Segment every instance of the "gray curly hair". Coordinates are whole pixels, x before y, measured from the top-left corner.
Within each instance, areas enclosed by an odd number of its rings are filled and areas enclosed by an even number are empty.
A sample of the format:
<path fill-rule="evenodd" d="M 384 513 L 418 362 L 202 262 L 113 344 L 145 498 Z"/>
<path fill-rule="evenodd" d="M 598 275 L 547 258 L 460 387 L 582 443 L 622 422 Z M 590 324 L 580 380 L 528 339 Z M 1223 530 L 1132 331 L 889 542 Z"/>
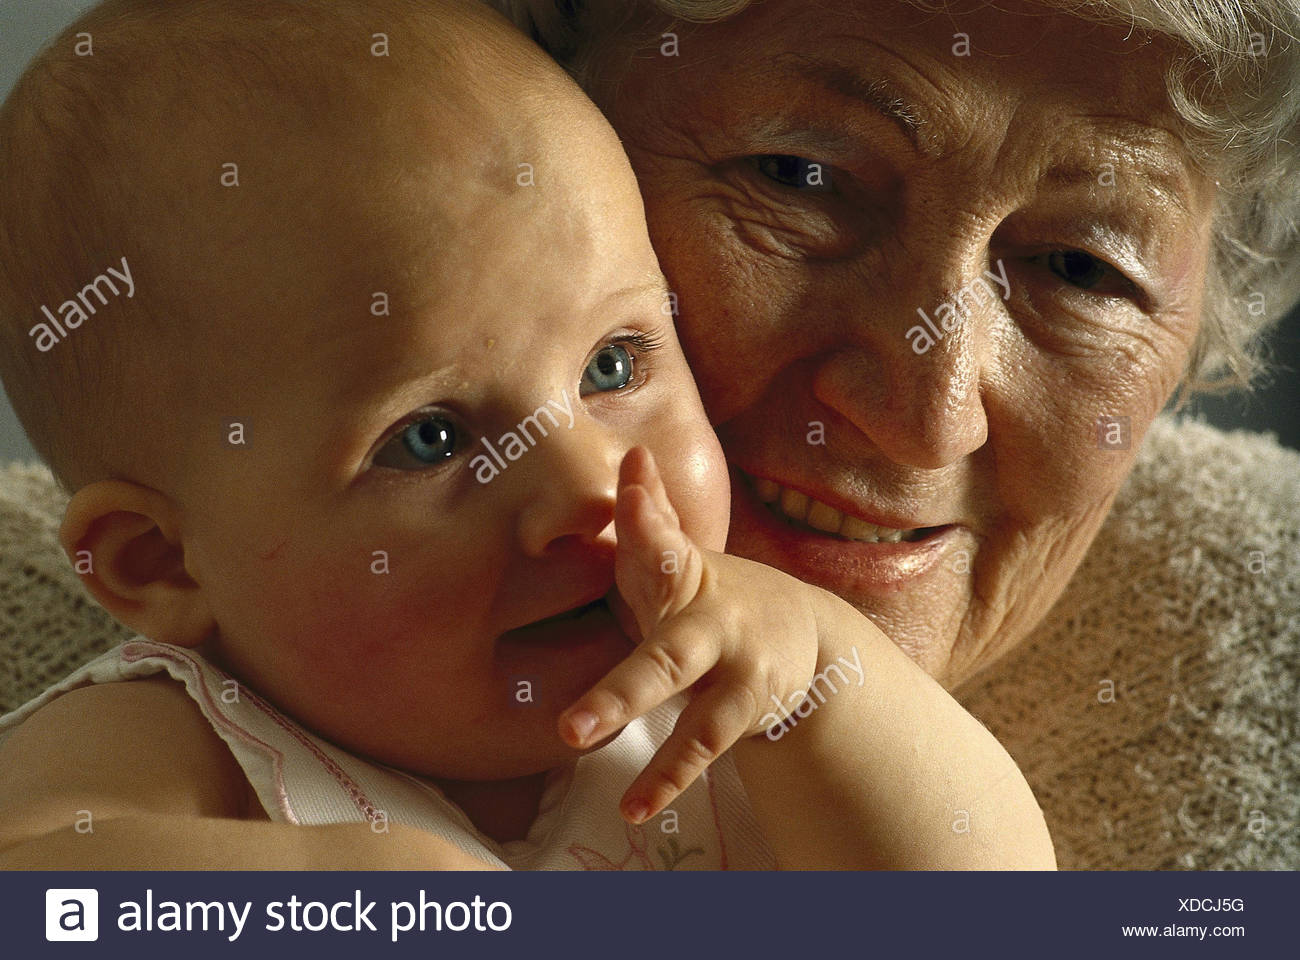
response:
<path fill-rule="evenodd" d="M 1200 165 L 1220 186 L 1213 224 L 1213 243 L 1200 332 L 1182 379 L 1178 406 L 1196 392 L 1213 393 L 1247 387 L 1268 371 L 1265 335 L 1300 298 L 1300 69 L 1300 0 L 1037 0 L 1041 5 L 1097 23 L 1123 25 L 1172 40 L 1179 52 L 1169 66 L 1165 81 L 1170 102 L 1184 123 L 1187 143 Z M 634 45 L 655 39 L 668 22 L 710 23 L 726 19 L 748 8 L 754 0 L 487 0 L 536 40 L 588 88 L 614 37 Z M 904 0 L 928 11 L 947 7 L 947 0 Z"/>

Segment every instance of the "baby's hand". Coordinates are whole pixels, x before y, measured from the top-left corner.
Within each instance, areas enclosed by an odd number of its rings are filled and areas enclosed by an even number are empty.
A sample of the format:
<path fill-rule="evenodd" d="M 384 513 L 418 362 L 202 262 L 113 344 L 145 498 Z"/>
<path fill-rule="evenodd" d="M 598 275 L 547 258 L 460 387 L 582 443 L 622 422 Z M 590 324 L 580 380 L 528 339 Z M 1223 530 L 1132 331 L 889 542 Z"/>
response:
<path fill-rule="evenodd" d="M 690 702 L 679 717 L 674 730 L 623 797 L 622 808 L 626 819 L 638 824 L 663 809 L 739 739 L 765 731 L 773 695 L 783 704 L 791 693 L 808 689 L 818 665 L 819 647 L 813 588 L 762 564 L 698 548 L 682 530 L 650 453 L 639 446 L 628 453 L 621 466 L 615 517 L 617 540 L 615 583 L 627 608 L 614 611 L 639 647 L 560 717 L 560 735 L 575 748 L 596 742 L 680 692 L 690 689 Z"/>

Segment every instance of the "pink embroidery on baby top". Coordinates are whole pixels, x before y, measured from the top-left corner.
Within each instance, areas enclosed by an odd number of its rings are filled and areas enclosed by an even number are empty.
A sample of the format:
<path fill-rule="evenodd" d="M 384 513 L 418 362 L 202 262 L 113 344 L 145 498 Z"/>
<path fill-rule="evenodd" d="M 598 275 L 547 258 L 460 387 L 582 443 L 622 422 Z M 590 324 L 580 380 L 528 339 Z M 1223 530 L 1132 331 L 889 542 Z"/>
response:
<path fill-rule="evenodd" d="M 657 868 L 647 852 L 648 842 L 642 825 L 623 824 L 628 845 L 628 852 L 618 861 L 612 861 L 597 850 L 578 844 L 568 846 L 568 852 L 586 871 L 620 871 L 631 869 L 671 871 L 691 856 L 704 856 L 705 851 L 700 847 L 682 849 L 676 837 L 671 835 L 665 844 L 655 847 L 663 866 Z"/>
<path fill-rule="evenodd" d="M 615 862 L 599 852 L 583 845 L 573 844 L 568 847 L 569 854 L 587 871 L 619 871 L 629 869 L 629 865 L 634 859 L 639 866 L 630 869 L 654 870 L 654 866 L 646 852 L 647 844 L 644 830 L 641 825 L 625 824 L 624 828 L 628 844 L 628 853 L 620 860 Z"/>
<path fill-rule="evenodd" d="M 295 724 L 289 721 L 273 707 L 254 694 L 247 692 L 248 700 L 274 722 L 298 741 L 324 768 L 347 793 L 358 809 L 369 823 L 387 819 L 386 815 L 369 800 L 358 784 L 330 757 L 326 754 Z"/>
<path fill-rule="evenodd" d="M 125 644 L 121 651 L 122 660 L 127 663 L 135 663 L 141 660 L 156 657 L 182 665 L 192 671 L 199 681 L 203 704 L 209 716 L 231 734 L 262 751 L 271 758 L 274 775 L 277 806 L 288 822 L 294 824 L 298 823 L 288 799 L 287 790 L 284 784 L 283 771 L 284 756 L 281 752 L 234 722 L 213 701 L 194 658 L 183 654 L 180 649 L 155 643 L 138 641 Z"/>
<path fill-rule="evenodd" d="M 223 724 L 245 740 L 256 744 L 272 756 L 275 774 L 277 801 L 288 822 L 296 824 L 300 822 L 292 808 L 283 779 L 283 754 L 251 734 L 228 717 L 212 699 L 196 659 L 179 648 L 151 642 L 146 644 L 136 642 L 123 648 L 123 659 L 132 662 L 147 656 L 156 656 L 185 664 L 199 677 L 205 704 Z M 380 819 L 381 813 L 349 775 L 331 758 L 320 750 L 302 730 L 289 721 L 272 706 L 241 684 L 241 692 L 244 698 L 295 739 L 315 758 L 345 791 L 367 821 L 372 823 Z M 208 665 L 220 677 L 229 678 L 228 674 L 216 667 Z"/>
<path fill-rule="evenodd" d="M 707 770 L 701 776 L 707 786 L 710 808 L 713 819 L 714 827 L 719 847 L 719 870 L 729 870 L 727 850 L 718 810 L 714 779 Z M 672 842 L 672 848 L 676 851 L 676 843 Z"/>
<path fill-rule="evenodd" d="M 663 866 L 656 867 L 647 853 L 648 843 L 643 826 L 623 823 L 628 844 L 628 851 L 620 861 L 613 861 L 594 849 L 578 844 L 571 844 L 566 850 L 586 871 L 607 870 L 616 871 L 632 869 L 673 871 L 691 856 L 705 856 L 704 848 L 697 846 L 683 848 L 675 835 L 668 835 L 666 841 L 655 848 Z M 719 869 L 728 870 L 728 859 L 718 811 L 714 780 L 706 773 L 701 777 L 707 788 L 714 829 L 719 849 Z M 628 866 L 634 861 L 640 866 L 634 867 Z"/>

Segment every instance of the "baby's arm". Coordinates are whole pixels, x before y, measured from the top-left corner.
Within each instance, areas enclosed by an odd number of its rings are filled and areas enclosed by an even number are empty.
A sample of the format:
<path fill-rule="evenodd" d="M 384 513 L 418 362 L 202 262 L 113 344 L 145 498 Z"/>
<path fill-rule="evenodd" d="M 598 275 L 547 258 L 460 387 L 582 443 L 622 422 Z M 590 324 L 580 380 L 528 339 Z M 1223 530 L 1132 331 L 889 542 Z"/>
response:
<path fill-rule="evenodd" d="M 730 746 L 757 816 L 783 868 L 1054 868 L 1054 854 L 1041 812 L 1017 766 L 997 741 L 874 625 L 841 599 L 761 564 L 700 550 L 683 534 L 648 453 L 632 450 L 624 464 L 616 513 L 619 542 L 616 570 L 625 627 L 642 645 L 561 717 L 561 734 L 576 745 L 594 742 L 681 690 L 689 690 L 691 699 L 673 733 L 624 796 L 624 809 L 631 819 L 643 819 L 664 807 Z M 774 698 L 791 707 L 790 696 L 812 687 L 815 706 L 774 741 L 765 734 L 773 724 Z M 601 720 L 586 738 L 578 738 L 572 721 L 588 710 Z M 632 814 L 639 800 L 648 809 L 641 817 Z"/>
<path fill-rule="evenodd" d="M 363 823 L 308 828 L 268 821 L 249 799 L 248 785 L 231 754 L 178 684 L 164 678 L 89 686 L 66 694 L 31 716 L 0 749 L 0 869 L 471 869 L 487 867 L 436 836 L 396 824 L 379 834 Z"/>
<path fill-rule="evenodd" d="M 732 752 L 754 810 L 783 869 L 1056 869 L 1052 843 L 1040 809 L 1020 770 L 998 741 L 879 630 L 848 604 L 829 594 L 818 607 L 822 651 L 818 671 L 838 662 L 848 686 L 831 670 L 838 693 L 821 681 L 815 709 L 773 742 L 764 734 L 741 739 Z M 860 661 L 864 682 L 858 687 L 855 667 Z"/>

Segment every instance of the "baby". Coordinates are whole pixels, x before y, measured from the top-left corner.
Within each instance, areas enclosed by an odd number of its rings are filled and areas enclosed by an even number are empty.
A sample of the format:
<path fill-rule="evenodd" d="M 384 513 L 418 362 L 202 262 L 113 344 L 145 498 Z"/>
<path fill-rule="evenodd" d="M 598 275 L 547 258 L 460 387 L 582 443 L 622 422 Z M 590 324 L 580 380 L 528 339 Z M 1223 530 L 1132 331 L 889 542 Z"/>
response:
<path fill-rule="evenodd" d="M 0 114 L 4 193 L 0 231 L 0 373 L 32 439 L 72 495 L 60 536 L 95 600 L 141 637 L 108 653 L 0 723 L 0 865 L 13 867 L 546 868 L 1052 867 L 1050 839 L 1025 779 L 990 734 L 867 620 L 834 596 L 751 561 L 723 555 L 729 508 L 728 473 L 672 327 L 673 302 L 650 245 L 637 185 L 614 132 L 569 78 L 494 12 L 454 0 L 109 0 L 67 31 L 22 79 Z"/>

